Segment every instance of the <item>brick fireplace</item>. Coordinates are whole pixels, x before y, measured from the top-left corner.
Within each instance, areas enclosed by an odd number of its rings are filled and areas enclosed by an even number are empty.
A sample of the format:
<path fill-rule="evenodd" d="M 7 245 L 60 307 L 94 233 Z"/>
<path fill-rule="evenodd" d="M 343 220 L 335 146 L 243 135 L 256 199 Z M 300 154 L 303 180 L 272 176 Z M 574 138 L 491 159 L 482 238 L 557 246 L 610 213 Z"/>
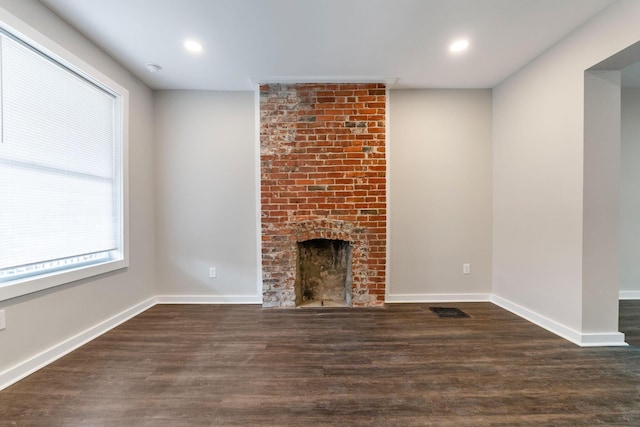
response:
<path fill-rule="evenodd" d="M 294 307 L 300 300 L 301 289 L 295 289 L 298 282 L 300 243 L 318 239 L 343 242 L 349 250 L 349 280 L 345 304 L 352 306 L 379 306 L 384 304 L 386 273 L 386 166 L 385 141 L 386 93 L 385 84 L 267 84 L 260 86 L 260 131 L 261 225 L 263 286 L 263 307 Z"/>

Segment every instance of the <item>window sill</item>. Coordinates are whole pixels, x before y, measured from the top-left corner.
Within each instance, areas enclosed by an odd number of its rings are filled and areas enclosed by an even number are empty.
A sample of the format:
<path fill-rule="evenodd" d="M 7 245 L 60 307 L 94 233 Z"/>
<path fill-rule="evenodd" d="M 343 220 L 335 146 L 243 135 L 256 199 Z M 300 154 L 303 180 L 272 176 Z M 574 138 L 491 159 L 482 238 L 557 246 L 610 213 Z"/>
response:
<path fill-rule="evenodd" d="M 48 289 L 114 271 L 129 267 L 127 259 L 120 259 L 83 267 L 79 267 L 75 269 L 62 271 L 34 277 L 29 277 L 4 283 L 0 283 L 0 301 L 4 301 Z"/>

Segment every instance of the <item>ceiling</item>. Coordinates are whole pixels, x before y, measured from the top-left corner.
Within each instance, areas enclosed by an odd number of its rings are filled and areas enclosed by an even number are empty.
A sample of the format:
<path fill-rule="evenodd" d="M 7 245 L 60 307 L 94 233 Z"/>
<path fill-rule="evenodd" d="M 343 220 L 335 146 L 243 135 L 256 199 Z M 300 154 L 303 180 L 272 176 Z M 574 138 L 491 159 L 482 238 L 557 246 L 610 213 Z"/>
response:
<path fill-rule="evenodd" d="M 615 0 L 40 0 L 154 89 L 251 90 L 255 82 L 286 81 L 381 81 L 394 82 L 393 88 L 488 88 L 494 86 L 611 4 Z M 447 45 L 460 36 L 470 40 L 470 50 L 461 54 L 450 54 Z M 205 51 L 198 56 L 186 52 L 182 45 L 185 38 L 194 38 L 205 44 Z M 163 67 L 160 72 L 150 73 L 144 67 L 149 61 Z"/>

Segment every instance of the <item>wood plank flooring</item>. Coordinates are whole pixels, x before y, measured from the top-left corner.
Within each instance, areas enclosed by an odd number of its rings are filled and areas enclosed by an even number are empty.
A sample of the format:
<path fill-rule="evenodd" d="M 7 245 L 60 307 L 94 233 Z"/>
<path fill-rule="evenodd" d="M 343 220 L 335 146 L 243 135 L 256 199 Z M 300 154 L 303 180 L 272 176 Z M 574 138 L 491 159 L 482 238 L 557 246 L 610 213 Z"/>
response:
<path fill-rule="evenodd" d="M 624 333 L 626 342 L 630 345 L 640 347 L 640 300 L 621 300 L 619 303 L 619 330 Z"/>
<path fill-rule="evenodd" d="M 0 393 L 0 426 L 418 426 L 640 426 L 640 348 L 580 348 L 489 303 L 439 304 L 459 307 L 472 317 L 442 320 L 428 309 L 438 304 L 399 304 L 377 309 L 314 308 L 293 310 L 263 309 L 258 306 L 158 305 Z"/>

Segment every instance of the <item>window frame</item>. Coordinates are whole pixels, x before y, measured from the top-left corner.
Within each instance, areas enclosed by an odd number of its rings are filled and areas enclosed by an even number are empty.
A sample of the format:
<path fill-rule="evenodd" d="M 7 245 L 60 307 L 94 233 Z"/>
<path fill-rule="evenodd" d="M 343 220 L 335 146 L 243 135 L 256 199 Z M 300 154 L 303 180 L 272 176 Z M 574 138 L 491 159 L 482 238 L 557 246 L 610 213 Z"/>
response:
<path fill-rule="evenodd" d="M 121 258 L 100 263 L 28 277 L 0 283 L 0 302 L 47 289 L 126 268 L 129 266 L 129 198 L 128 185 L 129 179 L 128 142 L 129 93 L 126 89 L 61 46 L 0 7 L 0 28 L 15 38 L 51 60 L 65 67 L 71 72 L 115 95 L 117 116 L 117 126 L 116 135 L 120 135 L 120 180 L 120 208 Z"/>

